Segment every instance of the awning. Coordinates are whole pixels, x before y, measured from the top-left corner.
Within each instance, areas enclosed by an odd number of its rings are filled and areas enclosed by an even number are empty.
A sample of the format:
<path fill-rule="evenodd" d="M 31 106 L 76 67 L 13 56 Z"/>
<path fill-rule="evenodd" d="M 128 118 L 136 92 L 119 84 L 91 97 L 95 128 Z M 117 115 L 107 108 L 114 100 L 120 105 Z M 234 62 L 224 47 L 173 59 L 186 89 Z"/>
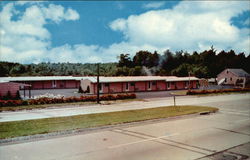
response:
<path fill-rule="evenodd" d="M 220 85 L 224 83 L 226 78 L 221 79 L 218 83 L 218 85 Z"/>

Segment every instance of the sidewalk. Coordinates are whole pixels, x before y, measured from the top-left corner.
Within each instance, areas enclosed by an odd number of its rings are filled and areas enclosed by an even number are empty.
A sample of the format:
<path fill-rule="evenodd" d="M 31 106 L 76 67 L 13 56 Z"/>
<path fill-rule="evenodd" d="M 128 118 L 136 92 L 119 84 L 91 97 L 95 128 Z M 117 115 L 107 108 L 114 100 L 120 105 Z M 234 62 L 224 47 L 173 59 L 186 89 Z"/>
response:
<path fill-rule="evenodd" d="M 62 108 L 39 109 L 19 111 L 13 112 L 4 112 L 0 113 L 0 122 L 15 121 L 24 120 L 39 119 L 43 118 L 60 117 L 77 115 L 97 113 L 112 112 L 116 111 L 133 110 L 139 109 L 159 107 L 166 106 L 170 106 L 174 104 L 173 97 L 167 97 L 165 98 L 160 98 L 144 99 L 144 101 L 135 101 L 120 103 L 116 103 L 108 105 L 102 104 L 87 105 L 77 106 L 78 105 L 70 106 L 66 106 Z M 250 94 L 232 94 L 228 95 L 206 96 L 201 97 L 195 96 L 182 96 L 176 97 L 176 105 L 200 105 L 215 102 L 221 102 L 223 98 L 224 101 L 234 99 L 234 100 L 249 99 Z"/>

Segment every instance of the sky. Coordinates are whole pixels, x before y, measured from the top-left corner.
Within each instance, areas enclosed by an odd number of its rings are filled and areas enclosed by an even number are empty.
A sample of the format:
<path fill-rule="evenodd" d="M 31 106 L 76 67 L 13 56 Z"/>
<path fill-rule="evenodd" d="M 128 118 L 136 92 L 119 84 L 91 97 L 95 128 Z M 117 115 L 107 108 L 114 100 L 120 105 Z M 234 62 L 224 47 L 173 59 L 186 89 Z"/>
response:
<path fill-rule="evenodd" d="M 126 53 L 132 56 L 137 52 L 141 50 L 146 50 L 152 52 L 156 51 L 161 54 L 168 49 L 174 52 L 182 50 L 192 53 L 194 51 L 202 51 L 210 49 L 212 45 L 218 52 L 222 50 L 234 50 L 238 53 L 243 52 L 248 56 L 250 52 L 250 1 L 48 1 L 41 2 L 37 1 L 1 1 L 0 12 L 0 61 L 18 62 L 27 64 L 32 63 L 48 62 L 93 63 L 117 62 L 119 54 Z"/>

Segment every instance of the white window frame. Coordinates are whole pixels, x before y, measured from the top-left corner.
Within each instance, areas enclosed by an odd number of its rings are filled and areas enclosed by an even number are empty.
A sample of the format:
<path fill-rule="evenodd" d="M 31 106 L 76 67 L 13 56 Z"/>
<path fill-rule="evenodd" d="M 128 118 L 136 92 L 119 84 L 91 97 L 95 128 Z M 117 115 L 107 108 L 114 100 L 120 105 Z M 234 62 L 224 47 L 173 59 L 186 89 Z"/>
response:
<path fill-rule="evenodd" d="M 167 82 L 167 89 L 170 89 L 171 87 L 171 82 Z"/>
<path fill-rule="evenodd" d="M 187 81 L 185 81 L 185 89 L 187 89 L 189 84 L 189 82 Z"/>
<path fill-rule="evenodd" d="M 56 80 L 52 80 L 52 88 L 56 88 Z"/>

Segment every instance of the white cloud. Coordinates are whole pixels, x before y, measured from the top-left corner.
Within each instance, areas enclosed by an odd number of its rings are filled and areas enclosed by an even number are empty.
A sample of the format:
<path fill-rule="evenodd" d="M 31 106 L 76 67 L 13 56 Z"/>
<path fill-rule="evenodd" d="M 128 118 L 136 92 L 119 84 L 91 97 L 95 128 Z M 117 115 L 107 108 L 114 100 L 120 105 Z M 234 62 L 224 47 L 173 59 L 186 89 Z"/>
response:
<path fill-rule="evenodd" d="M 164 6 L 165 4 L 165 2 L 163 1 L 159 1 L 157 2 L 152 2 L 144 4 L 143 5 L 142 7 L 146 9 L 157 9 Z"/>
<path fill-rule="evenodd" d="M 0 48 L 0 60 L 27 63 L 47 61 L 54 62 L 110 62 L 117 61 L 117 56 L 122 53 L 128 53 L 132 55 L 141 50 L 147 50 L 152 52 L 156 50 L 160 53 L 167 49 L 175 50 L 200 51 L 207 49 L 212 45 L 218 50 L 225 49 L 234 49 L 238 52 L 250 52 L 249 44 L 250 42 L 249 36 L 250 32 L 249 28 L 239 28 L 231 24 L 231 18 L 247 10 L 250 2 L 246 1 L 242 2 L 231 1 L 227 2 L 203 1 L 183 1 L 172 9 L 156 10 L 137 15 L 131 15 L 127 18 L 120 18 L 113 21 L 109 24 L 110 28 L 114 31 L 123 33 L 124 37 L 124 41 L 119 43 L 114 43 L 107 47 L 103 47 L 98 45 L 92 45 L 78 44 L 72 45 L 66 44 L 61 46 L 51 47 L 51 34 L 48 30 L 45 25 L 52 22 L 58 24 L 65 20 L 78 20 L 80 17 L 78 13 L 71 8 L 67 9 L 60 5 L 39 3 L 39 4 L 31 4 L 22 12 L 15 9 L 16 3 L 9 3 L 5 5 L 0 13 L 0 35 L 1 39 Z M 12 17 L 18 14 L 18 19 L 13 21 Z"/>
<path fill-rule="evenodd" d="M 170 46 L 170 49 L 175 50 L 186 50 L 191 51 L 204 49 L 204 46 L 209 46 L 213 45 L 218 48 L 224 49 L 233 47 L 249 53 L 250 49 L 245 45 L 241 45 L 241 47 L 235 46 L 239 42 L 246 42 L 243 44 L 249 44 L 248 36 L 242 33 L 242 29 L 235 27 L 237 26 L 232 25 L 231 18 L 249 9 L 250 1 L 245 1 L 241 2 L 235 1 L 231 1 L 227 2 L 223 1 L 216 2 L 212 1 L 183 1 L 172 9 L 159 10 L 155 11 L 151 11 L 138 15 L 132 15 L 125 19 L 117 19 L 110 23 L 110 27 L 115 31 L 121 31 L 128 40 L 128 42 L 137 45 L 150 44 L 158 48 L 161 48 L 165 46 Z"/>
<path fill-rule="evenodd" d="M 49 4 L 48 6 L 39 3 L 39 5 L 32 3 L 27 2 L 23 3 L 15 2 L 17 3 L 9 3 L 5 5 L 0 13 L 0 17 L 1 21 L 0 28 L 1 39 L 0 48 L 0 60 L 24 62 L 24 63 L 37 61 L 36 62 L 47 60 L 52 60 L 48 58 L 50 58 L 53 53 L 51 47 L 51 35 L 45 26 L 49 22 L 59 23 L 64 20 L 75 20 L 79 19 L 79 14 L 75 10 L 71 9 L 66 9 L 60 5 Z M 15 7 L 15 5 L 25 5 L 29 4 L 23 13 L 18 12 Z M 18 19 L 13 21 L 12 17 L 18 15 Z M 53 57 L 56 59 L 58 57 Z"/>
<path fill-rule="evenodd" d="M 78 13 L 74 10 L 70 8 L 70 10 L 69 8 L 65 14 L 65 19 L 68 20 L 78 20 L 80 17 Z"/>

